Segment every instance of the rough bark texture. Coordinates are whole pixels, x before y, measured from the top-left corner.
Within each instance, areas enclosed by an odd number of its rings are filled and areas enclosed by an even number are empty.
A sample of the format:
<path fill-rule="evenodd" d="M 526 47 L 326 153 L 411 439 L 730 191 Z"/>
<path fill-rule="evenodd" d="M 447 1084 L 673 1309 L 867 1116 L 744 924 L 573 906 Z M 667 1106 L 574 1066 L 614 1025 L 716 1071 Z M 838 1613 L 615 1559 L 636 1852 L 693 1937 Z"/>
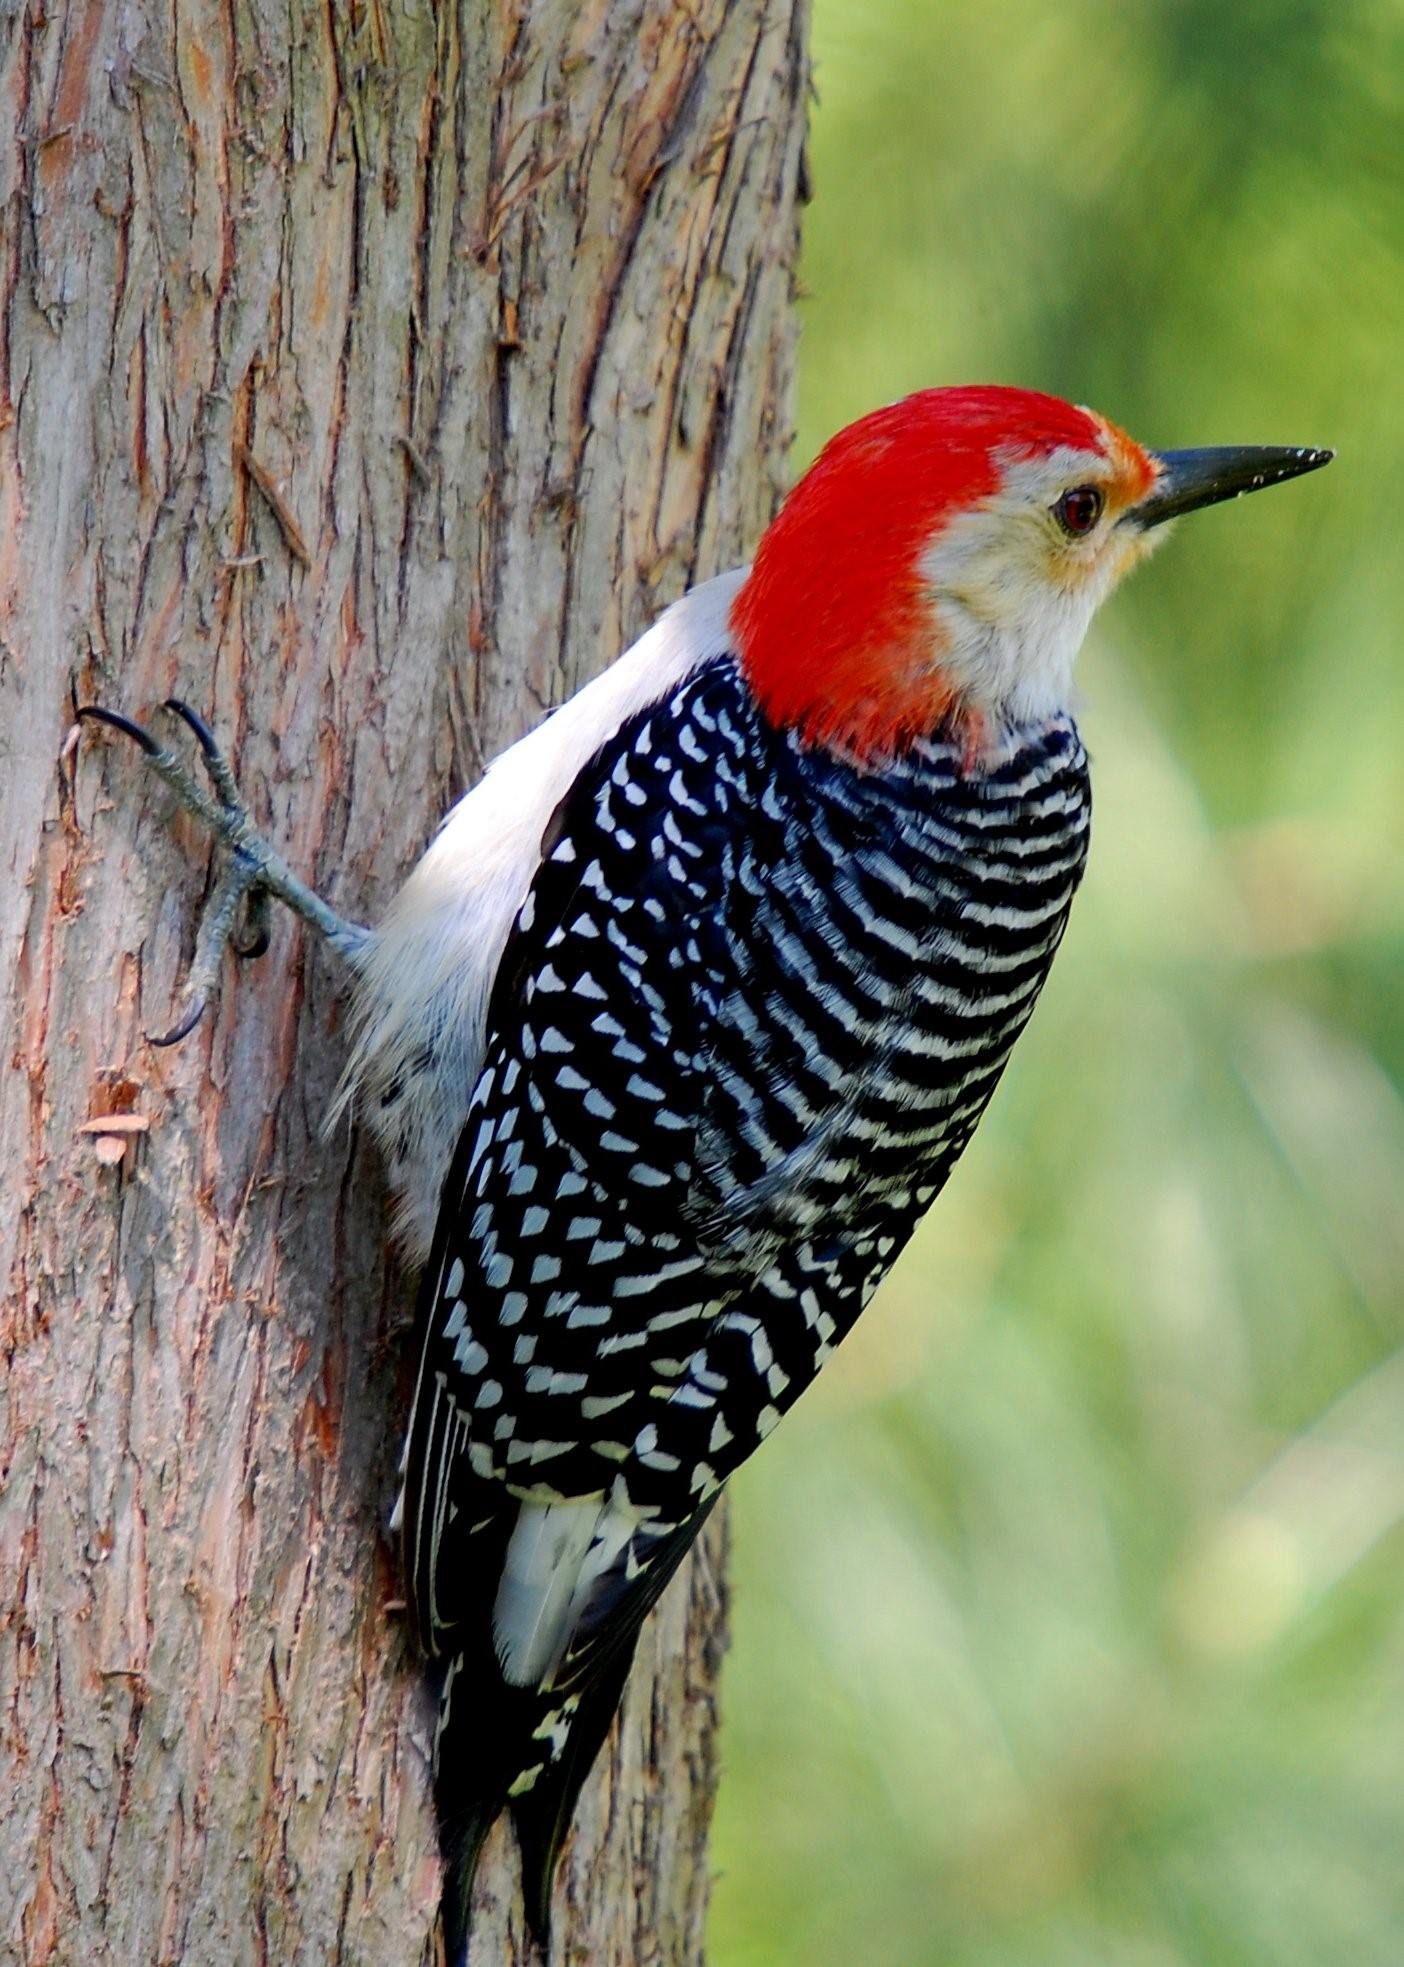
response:
<path fill-rule="evenodd" d="M 380 1178 L 355 1137 L 318 1138 L 342 1048 L 334 962 L 283 917 L 263 962 L 234 974 L 197 1035 L 171 1053 L 144 1042 L 169 1019 L 210 861 L 205 844 L 119 740 L 64 745 L 75 701 L 100 701 L 142 716 L 175 691 L 212 717 L 271 839 L 340 909 L 373 918 L 455 792 L 689 583 L 743 557 L 773 506 L 788 423 L 791 284 L 805 89 L 803 0 L 125 0 L 0 0 L 0 965 L 10 1002 L 0 1065 L 0 1347 L 0 1950 L 20 1962 L 409 1963 L 433 1957 L 438 1864 L 426 1780 L 428 1718 L 382 1527 L 403 1411 L 409 1282 L 386 1263 Z M 624 1963 L 700 1960 L 722 1599 L 715 1537 L 646 1634 L 622 1732 L 590 1790 L 565 1870 L 556 1959 Z M 519 1958 L 514 1864 L 500 1830 L 484 1865 L 478 1958 Z M 80 1123 L 113 1111 L 143 1116 L 119 1163 Z"/>

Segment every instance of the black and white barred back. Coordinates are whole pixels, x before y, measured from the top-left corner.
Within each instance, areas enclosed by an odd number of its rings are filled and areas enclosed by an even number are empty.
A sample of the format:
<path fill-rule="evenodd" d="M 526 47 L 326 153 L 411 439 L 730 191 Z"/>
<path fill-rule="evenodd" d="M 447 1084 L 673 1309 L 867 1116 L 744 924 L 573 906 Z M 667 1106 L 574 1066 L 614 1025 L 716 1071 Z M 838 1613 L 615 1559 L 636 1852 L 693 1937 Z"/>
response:
<path fill-rule="evenodd" d="M 475 1824 L 514 1790 L 519 1819 L 547 1773 L 560 1777 L 540 1835 L 545 1871 L 621 1687 L 639 1622 L 689 1543 L 710 1501 L 812 1379 L 872 1295 L 968 1141 L 1049 970 L 1085 860 L 1090 808 L 1085 752 L 1068 717 L 1014 734 L 993 770 L 967 770 L 959 737 L 935 737 L 886 769 L 865 772 L 766 726 L 730 656 L 712 660 L 610 739 L 559 810 L 495 984 L 481 1074 L 443 1201 L 423 1299 L 426 1339 L 406 1467 L 406 1562 L 423 1641 L 448 1664 L 439 1788 Z M 483 1746 L 484 1674 L 507 1700 L 500 1741 Z M 475 1712 L 473 1746 L 454 1746 L 464 1703 Z"/>

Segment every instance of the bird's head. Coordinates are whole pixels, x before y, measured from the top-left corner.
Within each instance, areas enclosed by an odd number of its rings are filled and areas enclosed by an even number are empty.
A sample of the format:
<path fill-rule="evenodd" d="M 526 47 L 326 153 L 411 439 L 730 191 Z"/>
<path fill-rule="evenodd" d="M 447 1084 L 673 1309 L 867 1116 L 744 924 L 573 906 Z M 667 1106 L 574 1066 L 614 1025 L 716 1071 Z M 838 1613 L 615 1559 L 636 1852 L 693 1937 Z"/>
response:
<path fill-rule="evenodd" d="M 1254 447 L 1158 453 L 1146 450 L 1101 415 L 1031 390 L 983 386 L 926 390 L 862 418 L 832 439 L 789 497 L 764 537 L 730 617 L 741 659 L 764 710 L 777 723 L 860 761 L 880 761 L 952 717 L 963 723 L 973 748 L 1006 725 L 1049 716 L 1067 704 L 1072 665 L 1094 611 L 1121 578 L 1163 538 L 1163 520 L 1316 468 L 1330 460 L 1330 451 Z"/>

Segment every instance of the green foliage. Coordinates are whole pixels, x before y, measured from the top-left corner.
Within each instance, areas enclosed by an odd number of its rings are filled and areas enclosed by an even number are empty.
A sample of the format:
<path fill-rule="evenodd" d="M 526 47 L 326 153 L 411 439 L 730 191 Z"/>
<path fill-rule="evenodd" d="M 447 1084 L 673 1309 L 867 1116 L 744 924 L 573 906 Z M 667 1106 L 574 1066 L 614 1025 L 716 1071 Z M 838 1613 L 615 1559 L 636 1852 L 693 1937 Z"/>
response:
<path fill-rule="evenodd" d="M 935 381 L 1017 380 L 1094 404 L 1151 444 L 1332 442 L 1341 456 L 1325 475 L 1192 518 L 1096 625 L 1081 673 L 1098 796 L 1092 867 L 1045 999 L 964 1165 L 852 1342 L 737 1485 L 737 1645 L 728 1673 L 713 1967 L 1398 1967 L 1404 1944 L 1404 675 L 1400 649 L 1404 268 L 1404 11 L 1396 4 L 1074 0 L 1057 8 L 970 0 L 816 0 L 815 198 L 807 218 L 800 458 L 872 404 Z"/>

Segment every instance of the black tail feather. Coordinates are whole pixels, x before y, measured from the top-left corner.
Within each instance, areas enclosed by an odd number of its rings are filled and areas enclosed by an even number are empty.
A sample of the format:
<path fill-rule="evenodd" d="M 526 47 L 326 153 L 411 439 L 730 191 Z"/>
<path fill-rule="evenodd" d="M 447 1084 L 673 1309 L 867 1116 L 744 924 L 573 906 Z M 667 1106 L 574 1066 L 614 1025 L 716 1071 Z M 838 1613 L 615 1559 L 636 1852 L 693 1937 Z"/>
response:
<path fill-rule="evenodd" d="M 622 1696 L 635 1648 L 628 1644 L 580 1699 L 562 1755 L 547 1764 L 531 1788 L 510 1803 L 521 1856 L 524 1910 L 529 1929 L 545 1956 L 549 1956 L 552 1896 L 557 1859 L 571 1823 L 579 1793 L 596 1760 Z"/>
<path fill-rule="evenodd" d="M 440 1804 L 439 1834 L 444 1873 L 441 1897 L 441 1914 L 447 1967 L 469 1967 L 469 1940 L 473 1883 L 483 1845 L 500 1811 L 500 1803 L 484 1803 L 469 1812 L 460 1811 L 451 1821 Z"/>
<path fill-rule="evenodd" d="M 524 1908 L 531 1931 L 548 1954 L 554 1870 L 582 1787 L 598 1756 L 624 1693 L 643 1621 L 691 1547 L 716 1502 L 713 1497 L 650 1552 L 649 1567 L 613 1609 L 603 1628 L 589 1640 L 584 1683 L 563 1751 L 511 1806 L 522 1859 Z"/>
<path fill-rule="evenodd" d="M 624 1690 L 642 1621 L 689 1548 L 711 1508 L 710 1500 L 694 1517 L 664 1536 L 650 1553 L 647 1568 L 579 1630 L 553 1690 L 507 1684 L 493 1648 L 487 1598 L 482 1617 L 458 1625 L 464 1651 L 441 1663 L 440 1713 L 435 1755 L 435 1794 L 444 1867 L 443 1924 L 448 1967 L 468 1967 L 473 1881 L 483 1845 L 498 1815 L 510 1808 L 521 1852 L 523 1900 L 528 1927 L 544 1958 L 549 1956 L 552 1894 L 556 1863 L 583 1785 L 599 1753 Z M 514 1796 L 513 1789 L 532 1768 L 540 1768 L 533 1782 Z"/>
<path fill-rule="evenodd" d="M 467 1967 L 473 1886 L 483 1844 L 506 1805 L 508 1792 L 520 1769 L 519 1748 L 531 1731 L 532 1696 L 502 1689 L 492 1657 L 476 1650 L 442 1664 L 434 1776 L 435 1801 L 443 1866 L 442 1915 L 447 1967 Z"/>

